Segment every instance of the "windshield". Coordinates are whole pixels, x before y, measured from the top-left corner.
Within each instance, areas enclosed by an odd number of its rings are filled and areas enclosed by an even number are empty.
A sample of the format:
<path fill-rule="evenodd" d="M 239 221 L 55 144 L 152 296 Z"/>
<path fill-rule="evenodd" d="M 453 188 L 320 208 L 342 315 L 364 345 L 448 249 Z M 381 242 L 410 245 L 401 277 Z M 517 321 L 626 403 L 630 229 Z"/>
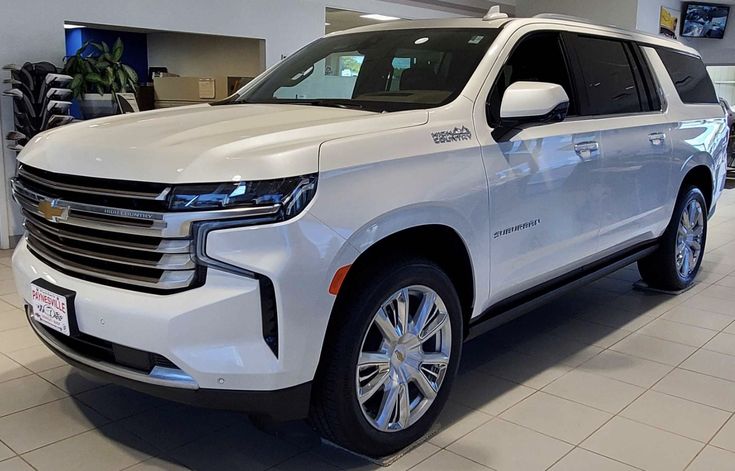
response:
<path fill-rule="evenodd" d="M 498 34 L 498 29 L 408 29 L 339 35 L 320 39 L 291 56 L 276 67 L 263 79 L 234 99 L 233 103 L 285 103 L 351 107 L 373 111 L 393 111 L 434 107 L 449 103 L 459 95 Z"/>

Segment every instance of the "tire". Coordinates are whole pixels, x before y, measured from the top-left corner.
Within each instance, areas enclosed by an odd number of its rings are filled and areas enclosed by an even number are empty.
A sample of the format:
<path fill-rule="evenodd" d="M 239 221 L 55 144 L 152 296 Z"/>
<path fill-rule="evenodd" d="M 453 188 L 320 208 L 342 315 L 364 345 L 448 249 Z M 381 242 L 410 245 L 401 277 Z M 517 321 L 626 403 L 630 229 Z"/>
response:
<path fill-rule="evenodd" d="M 700 269 L 706 245 L 708 217 L 706 200 L 700 189 L 693 187 L 688 187 L 680 194 L 670 223 L 666 231 L 660 240 L 660 246 L 656 251 L 638 262 L 639 271 L 644 281 L 652 288 L 671 291 L 679 291 L 691 286 Z M 693 228 L 686 228 L 685 214 L 690 216 L 696 214 Z M 691 219 L 688 225 L 693 225 Z"/>
<path fill-rule="evenodd" d="M 373 267 L 355 274 L 338 299 L 333 313 L 334 321 L 329 330 L 315 384 L 310 419 L 315 428 L 327 439 L 343 447 L 368 456 L 379 457 L 395 453 L 421 438 L 428 432 L 445 404 L 459 364 L 463 334 L 463 323 L 459 298 L 451 280 L 435 263 L 419 258 L 412 258 L 399 261 L 376 261 Z M 416 308 L 425 300 L 431 300 L 432 292 L 437 298 L 423 330 L 416 326 L 421 323 Z M 408 292 L 408 329 L 397 328 L 396 310 Z M 375 351 L 376 363 L 368 362 L 358 368 L 358 359 L 373 359 L 364 354 Z M 425 382 L 422 378 L 431 378 L 434 382 Z M 393 336 L 401 342 L 391 343 Z M 382 407 L 394 403 L 399 407 Z M 359 399 L 359 394 L 365 399 L 363 404 Z M 415 342 L 421 342 L 417 351 Z M 428 358 L 427 351 L 435 355 Z"/>

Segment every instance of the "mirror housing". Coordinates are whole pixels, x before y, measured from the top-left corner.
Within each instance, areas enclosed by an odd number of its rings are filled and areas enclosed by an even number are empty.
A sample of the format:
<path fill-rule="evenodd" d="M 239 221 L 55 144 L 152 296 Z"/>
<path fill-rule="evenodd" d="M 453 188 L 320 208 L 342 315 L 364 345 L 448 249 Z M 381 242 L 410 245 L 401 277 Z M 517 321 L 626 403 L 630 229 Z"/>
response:
<path fill-rule="evenodd" d="M 521 81 L 514 83 L 507 88 L 502 99 L 500 114 L 503 124 L 511 124 L 560 122 L 564 120 L 568 114 L 570 102 L 569 98 L 563 87 L 557 84 L 542 82 L 533 82 Z"/>

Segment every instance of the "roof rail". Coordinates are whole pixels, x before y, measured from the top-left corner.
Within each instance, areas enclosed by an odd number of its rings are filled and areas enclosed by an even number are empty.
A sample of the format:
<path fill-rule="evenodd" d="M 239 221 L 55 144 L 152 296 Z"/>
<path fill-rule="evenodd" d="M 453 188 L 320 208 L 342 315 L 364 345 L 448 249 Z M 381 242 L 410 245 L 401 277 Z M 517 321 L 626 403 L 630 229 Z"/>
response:
<path fill-rule="evenodd" d="M 615 29 L 623 32 L 639 34 L 639 35 L 646 36 L 680 44 L 680 42 L 673 39 L 662 36 L 636 30 L 631 30 L 615 25 L 599 24 L 587 18 L 578 17 L 569 15 L 550 13 L 542 13 L 534 16 L 533 18 L 562 20 L 565 21 L 571 21 L 579 23 L 605 27 Z"/>

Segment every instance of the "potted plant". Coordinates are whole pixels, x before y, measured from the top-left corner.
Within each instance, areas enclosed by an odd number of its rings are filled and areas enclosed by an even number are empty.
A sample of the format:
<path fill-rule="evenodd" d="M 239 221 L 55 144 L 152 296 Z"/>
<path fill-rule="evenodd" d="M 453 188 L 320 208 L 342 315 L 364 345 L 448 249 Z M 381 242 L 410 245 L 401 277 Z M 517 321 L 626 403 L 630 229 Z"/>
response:
<path fill-rule="evenodd" d="M 73 77 L 70 87 L 73 92 L 73 96 L 78 100 L 85 119 L 90 119 L 115 114 L 114 98 L 112 93 L 136 91 L 138 76 L 133 68 L 121 62 L 124 49 L 122 41 L 119 37 L 111 48 L 104 42 L 85 42 L 77 51 L 75 55 L 65 58 L 64 72 Z"/>

